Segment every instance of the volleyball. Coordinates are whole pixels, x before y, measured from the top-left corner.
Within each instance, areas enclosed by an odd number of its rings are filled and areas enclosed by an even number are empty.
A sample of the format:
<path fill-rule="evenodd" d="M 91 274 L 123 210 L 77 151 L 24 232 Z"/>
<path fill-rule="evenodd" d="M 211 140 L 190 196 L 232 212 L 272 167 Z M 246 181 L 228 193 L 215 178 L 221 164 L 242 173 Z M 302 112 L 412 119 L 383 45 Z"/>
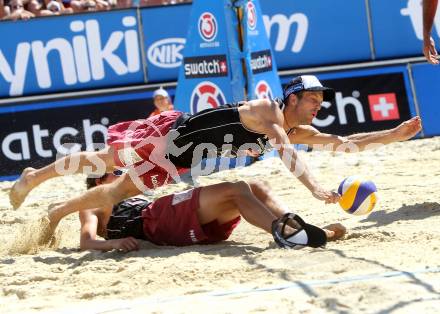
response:
<path fill-rule="evenodd" d="M 364 179 L 358 176 L 351 176 L 344 179 L 339 186 L 338 191 L 341 196 L 339 203 L 342 208 L 348 213 L 356 215 L 364 215 L 370 213 L 374 207 L 376 203 L 377 199 L 377 194 L 376 196 L 377 189 L 375 185 L 372 181 Z"/>

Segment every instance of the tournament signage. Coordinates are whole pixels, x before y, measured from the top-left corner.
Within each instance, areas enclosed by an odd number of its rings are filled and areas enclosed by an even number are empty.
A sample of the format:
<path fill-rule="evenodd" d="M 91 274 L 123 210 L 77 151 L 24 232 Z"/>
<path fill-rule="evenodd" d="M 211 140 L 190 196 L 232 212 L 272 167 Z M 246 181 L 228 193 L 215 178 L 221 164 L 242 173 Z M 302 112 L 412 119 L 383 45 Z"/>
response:
<path fill-rule="evenodd" d="M 273 67 L 272 54 L 270 49 L 254 52 L 251 53 L 250 65 L 253 74 L 263 73 L 265 72 L 272 71 Z"/>
<path fill-rule="evenodd" d="M 440 135 L 440 123 L 439 125 L 440 110 L 439 101 L 437 92 L 440 85 L 440 72 L 438 68 L 429 64 L 417 64 L 412 66 L 412 71 L 414 80 L 414 84 L 417 92 L 417 97 L 420 110 L 420 115 L 423 122 L 423 132 L 425 136 L 433 136 Z"/>
<path fill-rule="evenodd" d="M 196 112 L 204 109 L 217 107 L 231 101 L 240 101 L 244 99 L 269 98 L 273 98 L 282 95 L 281 86 L 277 72 L 277 68 L 265 30 L 258 1 L 236 1 L 233 7 L 229 0 L 217 1 L 207 8 L 206 3 L 200 0 L 193 2 L 188 39 L 184 52 L 183 65 L 180 72 L 175 102 L 178 108 L 185 111 Z M 246 66 L 247 84 L 247 94 L 244 96 L 244 77 L 242 63 L 242 58 Z M 239 35 L 242 40 L 242 53 L 239 46 Z M 186 103 L 190 104 L 188 111 Z"/>
<path fill-rule="evenodd" d="M 145 118 L 153 110 L 152 91 L 113 95 L 106 95 L 71 99 L 53 100 L 45 102 L 0 107 L 0 122 L 3 131 L 0 135 L 0 180 L 11 179 L 20 174 L 23 169 L 30 166 L 35 167 L 41 167 L 53 162 L 58 154 L 66 154 L 79 151 L 101 149 L 106 142 L 107 127 L 117 122 Z"/>
<path fill-rule="evenodd" d="M 265 31 L 261 12 L 258 1 L 249 0 L 244 2 L 243 9 L 243 17 L 241 21 L 241 25 L 243 33 L 244 53 L 246 57 L 248 90 L 248 99 L 267 98 L 271 99 L 275 97 L 282 97 L 282 92 L 281 85 L 278 77 L 276 64 L 271 49 L 270 44 Z"/>
<path fill-rule="evenodd" d="M 264 25 L 271 43 L 279 69 L 285 69 L 317 65 L 343 63 L 367 60 L 371 60 L 371 53 L 368 26 L 368 16 L 366 8 L 367 1 L 359 0 L 318 0 L 296 1 L 274 0 L 260 0 L 263 21 L 256 22 Z M 393 23 L 393 19 L 385 17 L 380 21 Z M 377 0 L 377 2 L 387 3 L 392 1 Z M 388 12 L 384 10 L 384 16 Z"/>
<path fill-rule="evenodd" d="M 341 63 L 371 60 L 372 55 L 368 27 L 368 16 L 365 1 L 325 0 L 292 1 L 278 0 L 259 0 L 262 15 L 258 16 L 251 13 L 256 11 L 252 1 L 249 9 L 249 33 L 255 33 L 255 30 L 263 28 L 269 37 L 273 56 L 277 62 L 278 69 L 287 69 L 317 65 Z M 191 5 L 179 5 L 154 8 L 142 8 L 141 13 L 143 24 L 146 52 L 148 80 L 156 82 L 162 80 L 175 80 L 178 76 L 178 69 L 183 58 L 183 49 L 189 23 Z M 224 3 L 224 1 L 209 1 L 209 7 L 216 6 L 216 2 Z M 387 23 L 390 19 L 385 18 L 378 22 Z M 248 1 L 241 0 L 234 3 L 244 3 Z M 173 23 L 164 23 L 164 21 L 173 21 Z M 381 33 L 387 29 L 379 29 Z M 377 37 L 375 32 L 373 38 Z M 253 20 L 254 15 L 257 19 Z"/>
<path fill-rule="evenodd" d="M 409 56 L 419 56 L 422 54 L 423 32 L 423 19 L 422 0 L 395 0 L 391 1 L 375 0 L 370 0 L 373 36 L 376 55 L 377 58 L 385 58 Z M 438 43 L 440 40 L 440 8 L 439 6 L 434 22 L 432 33 L 433 38 Z"/>
<path fill-rule="evenodd" d="M 183 54 L 183 63 L 180 69 L 178 84 L 175 101 L 175 106 L 178 110 L 187 111 L 194 113 L 205 109 L 218 107 L 228 102 L 241 100 L 244 98 L 243 77 L 240 60 L 240 51 L 238 46 L 237 21 L 236 11 L 231 5 L 229 0 L 213 1 L 207 6 L 206 1 L 200 0 L 193 1 L 186 44 Z"/>
<path fill-rule="evenodd" d="M 228 71 L 227 60 L 226 55 L 213 55 L 215 56 L 198 57 L 194 57 L 184 58 L 184 68 L 185 78 L 194 78 L 217 77 L 222 77 L 228 75 Z"/>
<path fill-rule="evenodd" d="M 138 28 L 139 22 L 136 15 L 136 10 L 123 10 L 89 14 L 66 15 L 48 18 L 11 22 L 7 21 L 0 23 L 0 33 L 9 35 L 3 38 L 0 50 L 0 97 L 20 96 L 32 94 L 51 93 L 59 91 L 86 89 L 92 89 L 100 87 L 117 86 L 144 83 L 144 77 Z"/>
<path fill-rule="evenodd" d="M 405 67 L 393 67 L 381 69 L 344 72 L 329 74 L 317 75 L 324 85 L 334 88 L 336 92 L 335 100 L 330 103 L 325 101 L 317 115 L 312 124 L 322 132 L 343 135 L 376 130 L 382 130 L 392 128 L 415 115 L 415 111 L 408 76 Z"/>
<path fill-rule="evenodd" d="M 7 97 L 145 83 L 144 70 L 148 82 L 176 81 L 183 59 L 183 51 L 185 46 L 188 26 L 192 27 L 192 42 L 200 39 L 199 46 L 203 53 L 188 56 L 232 55 L 224 49 L 237 52 L 237 48 L 228 46 L 230 38 L 226 33 L 237 33 L 235 11 L 231 9 L 231 0 L 210 1 L 208 10 L 200 10 L 190 23 L 192 8 L 207 0 L 183 5 L 139 8 L 139 17 L 135 9 L 67 15 L 24 21 L 3 21 L 0 25 L 0 33 L 9 35 L 3 38 L 0 50 L 0 97 Z M 249 20 L 246 29 L 251 36 L 260 33 L 262 26 L 269 37 L 272 60 L 276 59 L 278 68 L 283 69 L 372 60 L 368 23 L 371 16 L 373 48 L 376 59 L 391 58 L 406 56 L 420 56 L 423 34 L 421 0 L 366 1 L 322 0 L 294 1 L 272 0 L 260 0 L 262 15 L 257 16 L 255 2 L 238 1 L 244 3 L 250 3 L 246 9 L 250 13 L 243 17 Z M 436 41 L 440 43 L 440 12 L 436 13 L 432 34 Z M 242 66 L 227 59 L 228 69 Z M 257 59 L 252 66 L 258 68 L 261 60 L 253 54 L 252 59 Z M 366 3 L 370 4 L 370 14 L 367 14 Z"/>
<path fill-rule="evenodd" d="M 139 9 L 142 22 L 142 26 L 145 50 L 145 58 L 147 70 L 147 77 L 149 82 L 175 81 L 179 73 L 179 69 L 182 64 L 183 58 L 183 51 L 185 44 L 191 9 L 191 5 L 175 5 L 171 6 L 153 7 Z"/>

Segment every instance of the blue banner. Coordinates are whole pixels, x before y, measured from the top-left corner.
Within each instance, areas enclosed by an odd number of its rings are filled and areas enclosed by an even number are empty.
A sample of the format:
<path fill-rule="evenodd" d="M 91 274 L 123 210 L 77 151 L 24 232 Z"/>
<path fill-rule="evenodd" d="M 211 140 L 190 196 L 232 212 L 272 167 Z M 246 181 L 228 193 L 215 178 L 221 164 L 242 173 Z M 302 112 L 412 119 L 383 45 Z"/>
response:
<path fill-rule="evenodd" d="M 179 71 L 183 58 L 183 50 L 185 45 L 191 7 L 190 5 L 175 5 L 177 6 L 155 7 L 141 10 L 142 28 L 143 32 L 147 70 L 147 77 L 149 82 L 173 81 L 177 79 Z"/>
<path fill-rule="evenodd" d="M 0 97 L 5 97 L 47 93 L 144 83 L 144 64 L 149 82 L 175 81 L 182 61 L 192 4 L 183 5 L 139 8 L 142 23 L 138 20 L 136 9 L 132 9 L 35 19 L 14 22 L 4 21 L 0 24 L 0 33 L 9 35 L 3 38 L 0 48 Z M 300 1 L 260 0 L 262 17 L 258 25 L 264 27 L 269 36 L 273 56 L 279 69 L 283 69 L 371 60 L 366 8 L 364 0 L 316 0 Z M 422 13 L 421 0 L 396 0 L 390 1 L 370 0 L 374 46 L 377 59 L 421 55 L 422 35 Z M 437 12 L 432 35 L 440 43 L 440 12 Z M 223 11 L 227 4 L 220 0 Z M 217 55 L 213 49 L 207 55 Z M 221 28 L 218 35 L 224 39 Z M 217 1 L 212 3 L 213 8 L 217 6 Z M 199 49 L 205 54 L 208 49 Z M 229 69 L 235 65 L 227 63 Z M 232 31 L 233 26 L 227 25 Z"/>
<path fill-rule="evenodd" d="M 330 64 L 369 60 L 372 56 L 369 42 L 368 23 L 366 9 L 364 0 L 318 0 L 296 1 L 270 0 L 261 0 L 264 23 L 271 42 L 279 69 L 283 69 L 316 65 Z"/>
<path fill-rule="evenodd" d="M 240 51 L 238 45 L 238 22 L 235 9 L 229 4 L 229 0 L 215 1 L 206 6 L 206 0 L 193 1 L 184 55 L 183 65 L 180 70 L 174 105 L 179 110 L 195 113 L 204 109 L 215 108 L 228 102 L 242 100 L 244 96 L 244 79 L 240 59 Z"/>
<path fill-rule="evenodd" d="M 440 125 L 439 121 L 440 115 L 440 109 L 438 91 L 440 84 L 440 69 L 429 64 L 420 64 L 412 66 L 412 70 L 420 112 L 422 120 L 424 135 L 427 136 L 431 136 L 440 135 Z"/>
<path fill-rule="evenodd" d="M 268 35 L 277 64 L 279 69 L 285 69 L 315 65 L 342 63 L 358 61 L 367 61 L 371 59 L 371 52 L 369 39 L 367 15 L 364 0 L 316 0 L 300 1 L 260 0 L 262 15 L 261 27 L 263 25 Z M 162 7 L 141 9 L 142 17 L 144 28 L 149 81 L 176 80 L 179 62 L 182 52 L 181 46 L 186 38 L 189 21 L 189 11 L 192 5 L 180 5 L 173 7 L 168 6 Z M 170 20 L 174 23 L 163 23 Z"/>
<path fill-rule="evenodd" d="M 410 56 L 422 56 L 423 25 L 422 0 L 394 0 L 390 1 L 378 0 L 370 0 L 370 4 L 372 21 L 372 27 L 376 57 L 377 59 L 386 58 L 392 58 Z M 440 41 L 440 6 L 437 12 L 432 34 L 437 43 Z"/>
<path fill-rule="evenodd" d="M 2 41 L 0 49 L 0 97 L 47 93 L 70 90 L 87 89 L 109 86 L 118 86 L 139 83 L 144 81 L 140 48 L 136 10 L 113 11 L 93 14 L 70 15 L 13 22 L 0 22 L 0 34 L 8 34 Z"/>
<path fill-rule="evenodd" d="M 241 25 L 243 32 L 243 49 L 246 59 L 247 70 L 246 72 L 247 76 L 248 92 L 247 99 L 256 99 L 267 98 L 271 99 L 282 96 L 282 91 L 276 64 L 264 26 L 259 1 L 257 0 L 251 0 L 249 1 L 244 1 L 243 8 L 243 16 L 241 21 Z"/>

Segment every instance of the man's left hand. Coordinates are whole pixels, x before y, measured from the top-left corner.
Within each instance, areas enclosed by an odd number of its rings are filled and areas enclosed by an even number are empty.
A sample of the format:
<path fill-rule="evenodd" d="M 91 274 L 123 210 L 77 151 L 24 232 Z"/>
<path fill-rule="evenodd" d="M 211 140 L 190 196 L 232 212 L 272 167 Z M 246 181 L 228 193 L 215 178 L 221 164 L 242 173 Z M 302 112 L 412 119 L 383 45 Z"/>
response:
<path fill-rule="evenodd" d="M 439 64 L 439 61 L 437 59 L 438 55 L 437 51 L 435 47 L 435 42 L 432 37 L 427 37 L 424 39 L 423 46 L 423 52 L 427 61 L 432 64 L 436 64 L 435 65 Z"/>
<path fill-rule="evenodd" d="M 397 141 L 404 141 L 409 139 L 413 137 L 418 133 L 420 132 L 422 128 L 421 119 L 418 115 L 402 123 L 394 129 L 394 133 Z"/>

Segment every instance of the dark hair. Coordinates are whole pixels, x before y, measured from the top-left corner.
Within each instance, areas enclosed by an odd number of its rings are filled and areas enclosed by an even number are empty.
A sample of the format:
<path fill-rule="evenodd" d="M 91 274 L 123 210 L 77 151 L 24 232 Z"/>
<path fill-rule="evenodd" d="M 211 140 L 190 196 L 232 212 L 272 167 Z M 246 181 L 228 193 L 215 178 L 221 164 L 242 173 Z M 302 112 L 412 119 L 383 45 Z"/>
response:
<path fill-rule="evenodd" d="M 304 92 L 306 91 L 298 91 L 300 92 L 290 94 L 289 97 L 284 100 L 284 103 L 287 107 L 288 103 L 288 99 L 291 95 L 295 95 L 298 99 L 298 101 L 301 100 L 304 95 Z"/>
<path fill-rule="evenodd" d="M 288 83 L 284 88 L 283 90 L 283 94 L 285 95 L 288 88 L 295 85 L 300 84 L 303 86 L 302 84 L 303 84 L 302 78 L 303 77 L 300 76 L 296 77 L 290 81 Z M 297 96 L 298 100 L 302 100 L 301 99 L 303 96 L 303 92 L 305 91 L 301 90 L 300 91 L 292 93 L 293 92 L 289 93 L 288 97 L 286 97 L 285 96 L 284 101 L 287 106 L 287 101 L 289 96 L 293 94 Z"/>
<path fill-rule="evenodd" d="M 301 91 L 295 94 L 297 96 L 298 100 L 301 100 L 303 96 L 305 91 Z"/>
<path fill-rule="evenodd" d="M 118 177 L 124 174 L 124 171 L 120 169 L 116 169 L 111 173 L 106 173 L 100 177 L 93 176 L 87 177 L 86 182 L 87 189 L 90 189 L 97 186 L 97 182 L 96 181 L 97 179 L 101 180 L 101 181 L 106 179 L 109 174 L 112 174 Z"/>
<path fill-rule="evenodd" d="M 105 179 L 108 175 L 107 173 L 100 177 L 96 177 L 92 176 L 93 177 L 87 177 L 86 180 L 86 185 L 87 189 L 89 189 L 93 188 L 97 186 L 97 180 L 105 180 Z"/>

